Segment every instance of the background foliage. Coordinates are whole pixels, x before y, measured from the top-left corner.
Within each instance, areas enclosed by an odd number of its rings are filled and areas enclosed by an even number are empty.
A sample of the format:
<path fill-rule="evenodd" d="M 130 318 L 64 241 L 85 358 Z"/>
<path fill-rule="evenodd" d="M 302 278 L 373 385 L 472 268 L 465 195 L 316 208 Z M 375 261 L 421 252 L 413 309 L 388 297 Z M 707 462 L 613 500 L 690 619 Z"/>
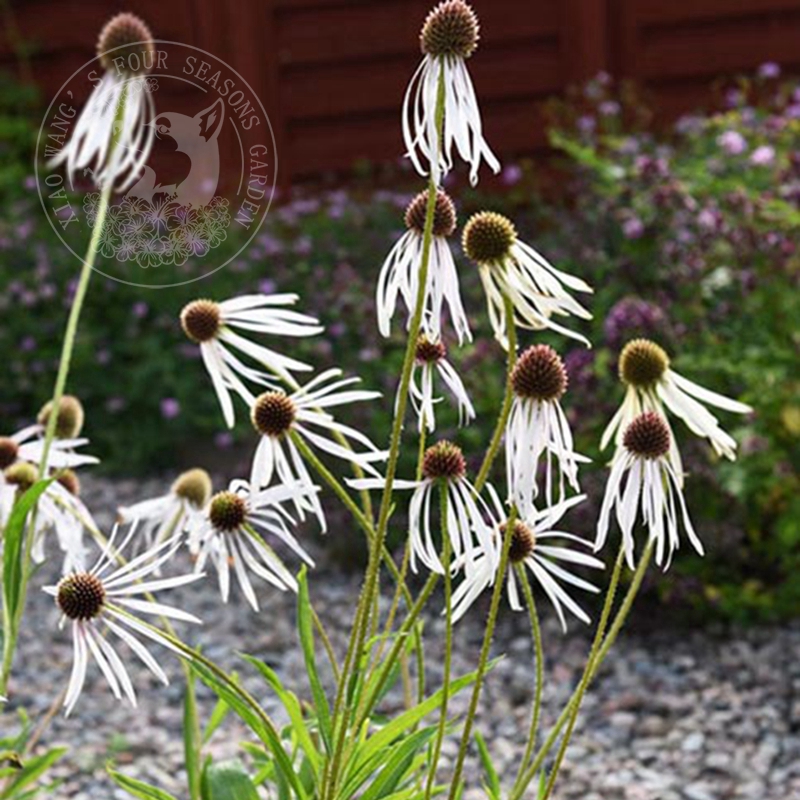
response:
<path fill-rule="evenodd" d="M 488 206 L 513 216 L 521 236 L 566 270 L 580 275 L 597 288 L 589 303 L 595 316 L 584 331 L 596 345 L 591 352 L 560 339 L 551 340 L 567 360 L 572 385 L 566 401 L 584 453 L 603 463 L 596 446 L 601 429 L 623 396 L 616 378 L 616 356 L 627 339 L 644 334 L 666 346 L 678 371 L 708 387 L 748 401 L 758 409 L 753 419 L 723 418 L 742 446 L 737 463 L 714 464 L 709 447 L 684 437 L 694 516 L 715 558 L 700 560 L 685 553 L 669 576 L 652 587 L 667 599 L 744 618 L 788 614 L 800 603 L 800 584 L 790 579 L 800 565 L 800 412 L 798 363 L 800 184 L 800 85 L 780 79 L 775 65 L 766 65 L 758 76 L 721 87 L 722 111 L 684 118 L 668 131 L 652 125 L 651 114 L 632 86 L 615 86 L 605 74 L 550 107 L 550 138 L 557 154 L 546 164 L 508 164 L 490 196 L 453 185 L 462 224 L 471 211 Z M 174 289 L 143 291 L 95 276 L 83 320 L 70 386 L 87 405 L 89 436 L 106 469 L 122 473 L 156 472 L 199 461 L 214 469 L 249 457 L 252 443 L 246 418 L 232 434 L 225 431 L 195 347 L 185 340 L 176 319 L 183 304 L 199 295 L 220 299 L 250 291 L 297 291 L 301 309 L 318 315 L 328 330 L 316 341 L 277 343 L 320 368 L 337 364 L 385 393 L 383 401 L 358 410 L 358 426 L 377 432 L 388 414 L 402 352 L 400 335 L 385 343 L 376 332 L 373 285 L 384 256 L 403 228 L 402 213 L 411 193 L 380 189 L 366 169 L 343 189 L 296 192 L 273 209 L 256 241 L 236 261 L 204 282 Z M 1 200 L 0 220 L 0 346 L 6 371 L 0 406 L 3 433 L 25 424 L 50 393 L 77 266 L 43 216 L 31 170 L 36 102 L 31 92 L 9 84 L 0 93 Z M 450 352 L 478 408 L 477 425 L 457 432 L 454 415 L 442 407 L 442 435 L 456 437 L 476 461 L 504 387 L 489 380 L 504 355 L 490 337 L 478 275 L 455 243 L 461 267 L 462 288 L 475 333 L 474 344 Z M 604 475 L 597 467 L 586 471 L 585 487 L 596 502 Z M 596 510 L 589 502 L 573 522 L 590 532 Z M 224 259 L 238 247 L 232 237 L 215 251 Z M 401 174 L 395 184 L 416 188 Z"/>

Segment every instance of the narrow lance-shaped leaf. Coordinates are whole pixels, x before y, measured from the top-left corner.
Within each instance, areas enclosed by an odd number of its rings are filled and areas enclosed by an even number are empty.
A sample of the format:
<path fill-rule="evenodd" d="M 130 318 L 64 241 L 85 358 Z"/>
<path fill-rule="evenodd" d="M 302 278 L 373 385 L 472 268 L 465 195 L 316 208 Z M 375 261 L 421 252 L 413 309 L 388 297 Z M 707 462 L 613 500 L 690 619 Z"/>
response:
<path fill-rule="evenodd" d="M 52 478 L 36 482 L 18 498 L 13 507 L 4 531 L 3 574 L 3 590 L 6 616 L 6 620 L 13 620 L 18 610 L 20 599 L 22 567 L 21 558 L 26 519 L 30 511 L 53 480 Z"/>
<path fill-rule="evenodd" d="M 108 765 L 107 772 L 114 782 L 133 796 L 142 800 L 177 800 L 173 796 L 164 791 L 138 780 L 129 777 L 116 771 Z"/>
<path fill-rule="evenodd" d="M 298 629 L 307 672 L 320 727 L 320 731 L 328 752 L 331 752 L 331 740 L 332 736 L 329 704 L 317 671 L 315 647 L 313 632 L 312 613 L 308 587 L 306 567 L 302 567 L 298 579 Z"/>

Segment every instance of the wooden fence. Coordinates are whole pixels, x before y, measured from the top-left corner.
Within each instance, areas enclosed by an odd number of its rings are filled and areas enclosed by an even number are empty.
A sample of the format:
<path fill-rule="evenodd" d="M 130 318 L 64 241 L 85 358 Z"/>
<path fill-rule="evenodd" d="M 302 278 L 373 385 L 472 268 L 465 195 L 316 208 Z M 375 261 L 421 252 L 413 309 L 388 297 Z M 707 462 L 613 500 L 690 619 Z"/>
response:
<path fill-rule="evenodd" d="M 181 41 L 213 52 L 240 72 L 263 100 L 276 135 L 283 182 L 347 170 L 357 160 L 390 161 L 402 153 L 399 110 L 406 84 L 419 58 L 417 35 L 431 0 L 152 0 L 133 0 L 125 4 L 85 0 L 64 3 L 51 0 L 11 0 L 19 37 L 32 47 L 31 72 L 48 98 L 54 94 L 65 78 L 91 55 L 91 46 L 106 17 L 120 10 L 132 10 L 147 20 L 159 38 Z M 800 71 L 800 0 L 474 0 L 482 25 L 481 45 L 470 65 L 483 111 L 488 140 L 502 157 L 533 152 L 543 144 L 541 100 L 601 70 L 639 80 L 653 92 L 663 113 L 672 116 L 703 103 L 715 76 L 753 70 L 763 61 L 777 61 L 787 70 Z M 14 67 L 13 28 L 7 24 L 0 48 L 0 65 Z"/>

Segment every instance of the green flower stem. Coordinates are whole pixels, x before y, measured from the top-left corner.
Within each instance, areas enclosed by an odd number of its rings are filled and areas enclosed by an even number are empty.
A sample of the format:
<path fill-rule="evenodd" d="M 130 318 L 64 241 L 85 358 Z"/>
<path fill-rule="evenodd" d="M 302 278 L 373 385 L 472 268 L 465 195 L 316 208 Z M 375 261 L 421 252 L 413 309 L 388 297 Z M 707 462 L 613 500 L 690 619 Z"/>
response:
<path fill-rule="evenodd" d="M 539 618 L 528 574 L 523 564 L 516 564 L 515 569 L 523 590 L 528 610 L 534 647 L 536 666 L 534 695 L 531 713 L 531 720 L 525 752 L 521 760 L 517 780 L 532 756 L 537 737 L 541 713 L 544 673 L 544 655 Z"/>
<path fill-rule="evenodd" d="M 418 282 L 418 288 L 415 306 L 408 332 L 408 339 L 402 371 L 390 441 L 389 454 L 375 540 L 371 548 L 364 585 L 358 606 L 363 608 L 363 612 L 356 611 L 357 623 L 353 628 L 348 649 L 358 654 L 345 659 L 345 664 L 357 665 L 366 639 L 373 600 L 378 584 L 382 551 L 384 546 L 392 504 L 392 491 L 399 458 L 402 433 L 417 340 L 421 326 L 433 234 L 433 227 L 437 187 L 432 177 L 429 182 L 427 206 L 423 237 L 423 247 Z M 334 723 L 337 728 L 334 751 L 329 766 L 324 799 L 334 797 L 338 787 L 341 768 L 341 760 L 348 728 L 348 714 L 343 712 L 346 692 L 354 677 L 346 668 L 339 683 L 334 714 Z M 436 129 L 441 140 L 445 106 L 444 70 L 439 77 L 435 115 Z M 433 158 L 438 158 L 438 151 Z"/>
<path fill-rule="evenodd" d="M 614 601 L 624 561 L 624 548 L 621 546 L 617 557 L 601 615 L 587 661 L 587 666 L 575 692 L 571 710 L 566 729 L 547 783 L 543 800 L 547 800 L 552 792 L 554 786 L 577 720 L 581 704 L 586 692 L 604 636 Z"/>
<path fill-rule="evenodd" d="M 590 685 L 605 658 L 616 639 L 626 620 L 639 589 L 652 555 L 653 544 L 652 539 L 645 549 L 627 592 L 606 636 L 591 663 L 587 662 L 588 677 L 586 681 L 586 686 Z M 545 759 L 558 737 L 560 732 L 571 716 L 575 705 L 579 706 L 578 697 L 580 686 L 579 684 L 532 762 L 510 793 L 507 800 L 521 800 L 530 782 L 535 778 Z"/>
<path fill-rule="evenodd" d="M 506 389 L 501 410 L 490 444 L 475 482 L 476 491 L 480 492 L 484 487 L 503 438 L 513 399 L 513 390 L 511 377 L 516 361 L 516 331 L 514 319 L 514 309 L 511 300 L 504 294 L 504 300 L 506 320 L 506 326 L 508 333 L 508 343 Z"/>
<path fill-rule="evenodd" d="M 72 359 L 79 321 L 108 208 L 112 185 L 110 180 L 102 189 L 99 207 L 86 255 L 80 273 L 67 322 L 52 400 L 51 412 L 47 422 L 38 474 L 40 480 L 46 477 L 46 467 L 49 454 L 55 435 L 58 416 L 57 410 L 64 393 Z M 20 600 L 16 613 L 4 629 L 3 662 L 0 674 L 0 692 L 5 692 L 12 667 L 19 628 L 26 605 L 28 584 L 32 571 L 31 555 L 35 538 L 36 512 L 35 507 L 29 516 L 28 532 L 26 536 L 20 592 Z M 126 95 L 124 90 L 115 114 L 115 122 L 122 118 Z M 116 138 L 112 136 L 109 152 L 111 156 L 116 145 Z"/>
<path fill-rule="evenodd" d="M 447 725 L 447 714 L 449 701 L 452 659 L 452 634 L 453 630 L 452 607 L 452 581 L 450 565 L 450 541 L 447 529 L 447 505 L 448 497 L 446 484 L 442 483 L 440 487 L 440 501 L 442 552 L 442 562 L 444 566 L 445 630 L 445 645 L 441 707 L 438 727 L 430 760 L 427 782 L 424 795 L 424 800 L 431 800 L 443 741 Z"/>
<path fill-rule="evenodd" d="M 497 570 L 485 632 L 479 658 L 475 681 L 463 729 L 457 757 L 450 785 L 449 800 L 455 800 L 461 793 L 460 787 L 466 755 L 471 739 L 471 733 L 477 711 L 487 667 L 501 599 L 504 588 L 511 544 L 513 537 L 507 534 L 503 539 L 500 562 Z M 509 531 L 513 530 L 517 515 L 516 507 L 512 506 L 507 525 Z"/>
<path fill-rule="evenodd" d="M 335 493 L 353 516 L 367 536 L 368 541 L 371 545 L 375 537 L 375 532 L 373 526 L 336 477 L 332 474 L 300 436 L 292 431 L 291 438 L 303 457 L 314 469 Z M 383 559 L 396 583 L 398 591 L 401 592 L 407 604 L 411 607 L 413 598 L 405 580 L 405 571 L 397 567 L 389 550 L 384 544 L 382 552 Z"/>
<path fill-rule="evenodd" d="M 406 639 L 409 632 L 416 624 L 417 620 L 425 606 L 436 585 L 439 576 L 435 573 L 431 573 L 413 606 L 408 613 L 394 638 L 392 647 L 382 665 L 380 674 L 370 695 L 363 698 L 355 717 L 354 729 L 359 730 L 368 717 L 368 709 L 372 708 L 385 687 L 392 672 L 392 668 L 402 650 L 406 645 Z"/>
<path fill-rule="evenodd" d="M 423 414 L 423 417 L 419 434 L 419 441 L 417 465 L 416 476 L 416 480 L 419 481 L 422 479 L 422 470 L 426 445 L 426 435 L 425 418 Z"/>

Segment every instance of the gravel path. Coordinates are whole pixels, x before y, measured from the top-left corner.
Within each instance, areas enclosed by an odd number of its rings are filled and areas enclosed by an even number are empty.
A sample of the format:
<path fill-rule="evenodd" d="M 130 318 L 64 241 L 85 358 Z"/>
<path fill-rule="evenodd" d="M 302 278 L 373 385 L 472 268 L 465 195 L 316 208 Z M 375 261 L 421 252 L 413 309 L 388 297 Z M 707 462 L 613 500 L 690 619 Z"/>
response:
<path fill-rule="evenodd" d="M 723 637 L 707 632 L 655 632 L 622 636 L 589 694 L 555 794 L 557 800 L 786 800 L 800 797 L 800 623 L 782 627 L 754 629 Z M 113 786 L 105 773 L 106 760 L 113 758 L 120 769 L 184 798 L 181 729 L 181 677 L 178 663 L 165 653 L 164 660 L 173 683 L 165 689 L 142 670 L 131 669 L 141 699 L 138 711 L 115 701 L 94 667 L 72 719 L 57 716 L 43 741 L 70 746 L 70 752 L 53 771 L 66 780 L 55 795 L 76 800 L 107 800 L 129 796 Z M 254 615 L 236 592 L 230 605 L 221 605 L 214 582 L 164 594 L 164 599 L 191 610 L 205 621 L 201 630 L 182 629 L 187 638 L 224 666 L 239 668 L 248 687 L 279 720 L 282 714 L 257 678 L 235 658 L 236 650 L 263 657 L 293 688 L 303 672 L 294 632 L 294 597 L 264 588 L 262 613 Z M 533 674 L 531 649 L 525 615 L 505 612 L 498 630 L 496 651 L 507 656 L 494 670 L 487 685 L 479 724 L 491 744 L 500 775 L 512 780 L 527 726 Z M 57 610 L 39 587 L 58 578 L 49 564 L 36 579 L 11 688 L 11 706 L 24 705 L 35 718 L 44 713 L 68 679 L 72 654 L 67 633 L 57 631 Z M 544 719 L 551 724 L 577 681 L 589 643 L 587 632 L 576 627 L 565 637 L 545 610 L 544 633 L 547 656 Z M 312 576 L 312 597 L 338 648 L 343 649 L 348 632 L 344 626 L 357 595 L 359 577 L 319 568 Z M 158 492 L 158 486 L 85 479 L 85 494 L 91 508 L 110 507 Z M 474 668 L 482 634 L 483 614 L 477 607 L 457 629 L 455 663 L 458 674 Z M 246 731 L 232 716 L 212 740 L 208 751 L 220 758 L 234 755 Z M 442 638 L 442 622 L 432 610 L 426 629 L 433 667 L 437 664 L 436 649 Z M 202 709 L 208 711 L 214 701 L 203 686 L 200 691 Z M 464 800 L 481 800 L 486 796 L 477 787 L 466 792 Z M 471 786 L 480 787 L 478 766 L 470 763 Z M 445 742 L 444 756 L 453 757 L 456 742 Z M 465 709 L 467 696 L 455 698 L 453 708 Z M 388 706 L 400 704 L 397 696 L 389 695 Z M 429 677 L 433 685 L 441 678 L 433 671 Z"/>

